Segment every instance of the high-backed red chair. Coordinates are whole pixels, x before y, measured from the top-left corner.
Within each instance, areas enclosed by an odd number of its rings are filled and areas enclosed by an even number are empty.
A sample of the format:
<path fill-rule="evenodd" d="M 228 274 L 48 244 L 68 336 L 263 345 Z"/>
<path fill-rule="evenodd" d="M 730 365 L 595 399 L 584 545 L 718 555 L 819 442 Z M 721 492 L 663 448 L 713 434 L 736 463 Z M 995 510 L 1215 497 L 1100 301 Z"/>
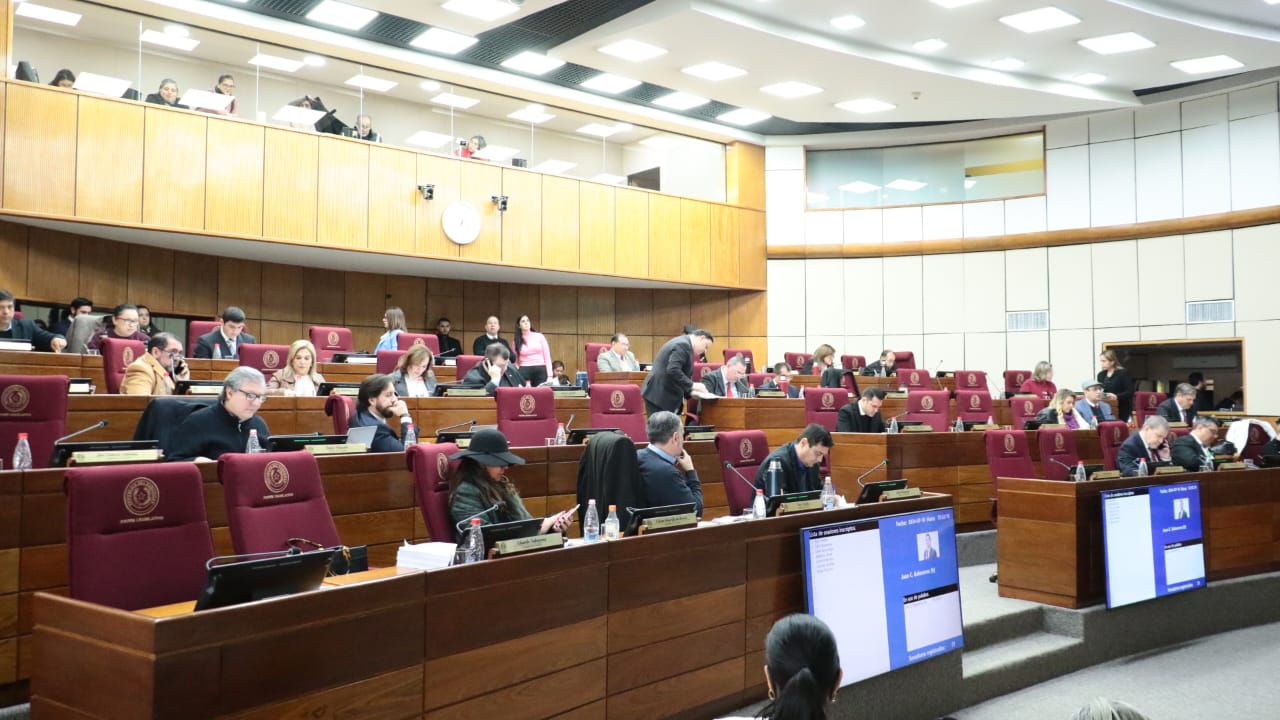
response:
<path fill-rule="evenodd" d="M 985 389 L 980 390 L 956 390 L 956 413 L 958 418 L 966 422 L 984 422 L 993 417 L 993 402 L 989 392 Z"/>
<path fill-rule="evenodd" d="M 774 381 L 772 373 L 758 372 L 760 373 L 749 373 L 747 376 L 747 381 L 750 386 L 757 389 L 763 384 Z"/>
<path fill-rule="evenodd" d="M 351 352 L 355 350 L 352 332 L 349 328 L 334 326 L 309 326 L 308 331 L 309 339 L 316 348 L 318 356 L 316 362 L 330 362 L 336 352 Z"/>
<path fill-rule="evenodd" d="M 830 431 L 835 431 L 839 410 L 849 402 L 849 393 L 843 388 L 810 388 L 804 393 L 805 413 L 805 424 L 817 423 L 822 425 Z"/>
<path fill-rule="evenodd" d="M 758 369 L 754 361 L 753 350 L 746 348 L 723 348 L 723 355 L 724 361 L 727 362 L 736 355 L 741 354 L 746 361 L 748 371 L 752 371 Z"/>
<path fill-rule="evenodd" d="M 528 447 L 545 445 L 545 439 L 554 437 L 557 429 L 553 391 L 548 387 L 525 388 L 498 387 L 495 391 L 498 430 L 504 434 L 512 446 Z"/>
<path fill-rule="evenodd" d="M 436 335 L 430 333 L 424 334 L 403 332 L 397 335 L 397 349 L 401 351 L 408 351 L 412 346 L 422 344 L 427 346 L 434 356 L 440 354 L 439 341 Z"/>
<path fill-rule="evenodd" d="M 1022 385 L 1028 378 L 1032 377 L 1032 372 L 1029 370 L 1005 370 L 1003 374 L 1004 380 L 1004 388 L 1005 396 L 1008 397 L 1018 393 Z"/>
<path fill-rule="evenodd" d="M 1263 447 L 1269 442 L 1270 437 L 1264 429 L 1258 425 L 1258 422 L 1252 422 L 1250 425 L 1245 446 L 1240 451 L 1240 456 L 1242 460 L 1246 459 L 1256 461 L 1262 454 Z"/>
<path fill-rule="evenodd" d="M 1130 435 L 1130 429 L 1125 422 L 1116 420 L 1100 422 L 1097 428 L 1105 470 L 1115 470 L 1117 457 L 1119 448 Z"/>
<path fill-rule="evenodd" d="M 107 394 L 118 394 L 127 366 L 146 352 L 146 344 L 141 341 L 107 337 L 101 344 L 106 390 Z"/>
<path fill-rule="evenodd" d="M 703 374 L 707 372 L 713 372 L 722 367 L 723 363 L 695 363 L 694 366 L 692 377 L 693 382 L 699 382 Z"/>
<path fill-rule="evenodd" d="M 1190 434 L 1191 427 L 1170 427 L 1167 439 L 1168 444 L 1172 446 L 1173 442 L 1178 438 Z"/>
<path fill-rule="evenodd" d="M 66 494 L 66 534 L 70 595 L 76 599 L 127 610 L 158 606 L 194 599 L 199 595 L 205 580 L 205 564 L 214 554 L 200 471 L 193 462 L 72 468 L 66 472 L 64 487 Z"/>
<path fill-rule="evenodd" d="M 1033 419 L 1047 405 L 1047 401 L 1042 397 L 1027 395 L 1019 395 L 1009 399 L 1012 425 L 1015 429 L 1023 429 L 1027 421 Z"/>
<path fill-rule="evenodd" d="M 324 410 L 325 414 L 332 417 L 334 433 L 336 435 L 347 435 L 350 425 L 350 419 L 355 413 L 355 398 L 346 395 L 332 394 L 326 398 Z"/>
<path fill-rule="evenodd" d="M 750 486 L 753 482 L 759 467 L 768 455 L 769 450 L 765 433 L 760 430 L 718 432 L 714 440 L 720 460 L 722 479 L 729 508 L 732 515 L 740 515 L 745 508 L 751 507 L 754 502 L 755 492 Z M 725 467 L 726 463 L 736 469 L 737 473 Z M 745 475 L 746 481 L 737 474 Z"/>
<path fill-rule="evenodd" d="M 897 374 L 898 382 L 900 386 L 905 386 L 909 391 L 916 390 L 933 390 L 935 387 L 930 371 L 926 369 L 904 369 L 899 367 Z"/>
<path fill-rule="evenodd" d="M 808 360 L 812 358 L 812 354 L 806 353 L 784 352 L 784 361 L 794 370 L 799 371 Z"/>
<path fill-rule="evenodd" d="M 989 430 L 984 432 L 984 439 L 987 461 L 993 481 L 999 477 L 1028 478 L 1038 478 L 1030 453 L 1025 430 Z"/>
<path fill-rule="evenodd" d="M 188 354 L 194 356 L 195 349 L 198 338 L 220 327 L 222 322 L 218 320 L 190 320 L 188 323 L 188 329 L 185 347 Z"/>
<path fill-rule="evenodd" d="M 401 350 L 379 350 L 376 354 L 376 372 L 380 374 L 389 374 L 395 370 L 401 358 L 407 351 Z"/>
<path fill-rule="evenodd" d="M 218 477 L 223 486 L 229 528 L 235 553 L 240 554 L 286 550 L 291 538 L 299 538 L 331 547 L 339 545 L 340 541 L 324 492 L 315 456 L 308 452 L 246 453 L 223 454 L 218 460 Z"/>
<path fill-rule="evenodd" d="M 456 469 L 460 461 L 449 461 L 449 456 L 459 451 L 455 443 L 421 443 L 411 446 L 406 453 L 407 468 L 413 473 L 417 501 L 431 541 L 440 542 L 455 542 L 456 532 L 448 509 L 448 498 L 450 490 L 448 483 L 448 475 Z"/>
<path fill-rule="evenodd" d="M 595 376 L 598 371 L 598 358 L 600 354 L 609 350 L 610 343 L 599 343 L 589 342 L 584 344 L 584 355 L 588 380 L 588 384 L 594 384 L 595 380 Z"/>
<path fill-rule="evenodd" d="M 455 363 L 456 381 L 461 382 L 467 373 L 484 359 L 481 355 L 459 355 Z"/>
<path fill-rule="evenodd" d="M 950 429 L 949 414 L 950 392 L 945 390 L 913 390 L 908 392 L 906 406 L 906 413 L 903 419 L 911 421 L 920 421 L 932 428 L 936 432 L 944 432 Z M 898 377 L 903 377 L 901 372 Z"/>
<path fill-rule="evenodd" d="M 1037 430 L 1041 471 L 1044 478 L 1051 480 L 1068 480 L 1080 460 L 1073 431 L 1064 427 L 1044 428 Z"/>
<path fill-rule="evenodd" d="M 18 433 L 25 432 L 32 450 L 32 468 L 48 467 L 55 440 L 66 435 L 68 377 L 64 375 L 35 376 L 21 375 L 0 375 L 0 455 L 6 462 L 12 459 Z"/>
<path fill-rule="evenodd" d="M 866 365 L 866 361 L 865 356 L 857 355 L 841 355 L 841 364 L 844 369 L 858 371 Z"/>
<path fill-rule="evenodd" d="M 956 391 L 965 390 L 980 390 L 985 393 L 990 392 L 987 382 L 987 375 L 985 371 L 959 370 L 954 373 Z"/>
<path fill-rule="evenodd" d="M 903 369 L 916 369 L 916 363 L 913 351 L 894 351 L 895 359 L 894 365 L 900 376 Z"/>
<path fill-rule="evenodd" d="M 286 366 L 287 362 L 289 349 L 289 345 L 253 344 L 246 343 L 239 346 L 239 365 L 258 369 L 268 381 L 276 371 Z"/>
<path fill-rule="evenodd" d="M 1147 417 L 1158 414 L 1158 407 L 1168 396 L 1164 393 L 1145 391 L 1134 392 L 1133 407 L 1135 415 L 1135 423 L 1140 427 Z"/>
<path fill-rule="evenodd" d="M 646 418 L 644 412 L 644 406 L 639 386 L 634 384 L 593 384 L 590 388 L 590 422 L 592 427 L 617 427 L 635 442 L 647 442 Z"/>

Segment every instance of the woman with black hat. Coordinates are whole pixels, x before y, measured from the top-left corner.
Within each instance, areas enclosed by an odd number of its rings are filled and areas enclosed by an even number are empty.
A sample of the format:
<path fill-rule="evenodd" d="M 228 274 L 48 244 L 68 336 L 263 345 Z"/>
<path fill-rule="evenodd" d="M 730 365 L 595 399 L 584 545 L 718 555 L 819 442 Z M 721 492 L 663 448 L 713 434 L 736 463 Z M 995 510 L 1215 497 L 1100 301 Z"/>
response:
<path fill-rule="evenodd" d="M 524 459 L 511 453 L 507 438 L 497 430 L 486 429 L 474 432 L 468 448 L 450 456 L 450 460 L 461 460 L 452 482 L 453 489 L 449 500 L 450 516 L 456 525 L 477 516 L 483 524 L 509 522 L 533 518 L 523 504 L 516 488 L 504 474 L 508 466 L 525 464 Z M 539 533 L 562 532 L 574 521 L 572 512 L 562 512 L 544 518 Z"/>

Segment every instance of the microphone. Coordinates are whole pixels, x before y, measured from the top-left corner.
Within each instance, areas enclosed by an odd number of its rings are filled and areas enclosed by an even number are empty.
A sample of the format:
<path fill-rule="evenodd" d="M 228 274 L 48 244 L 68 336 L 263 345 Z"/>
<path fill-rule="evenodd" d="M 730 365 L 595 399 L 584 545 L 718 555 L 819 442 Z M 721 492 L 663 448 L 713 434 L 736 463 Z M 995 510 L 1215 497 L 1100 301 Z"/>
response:
<path fill-rule="evenodd" d="M 1061 466 L 1068 470 L 1068 479 L 1075 473 L 1076 468 L 1055 458 L 1049 457 L 1048 460 Z"/>
<path fill-rule="evenodd" d="M 477 422 L 475 419 L 470 420 L 436 429 L 434 434 L 438 436 L 442 432 L 460 428 L 465 426 L 470 427 L 474 427 Z"/>
<path fill-rule="evenodd" d="M 444 357 L 458 352 L 459 348 L 450 348 L 450 349 L 436 354 L 435 357 L 438 358 Z"/>
<path fill-rule="evenodd" d="M 468 524 L 471 520 L 479 517 L 497 509 L 501 506 L 497 503 L 484 510 L 455 523 L 455 527 L 458 532 L 462 531 L 464 525 Z"/>
<path fill-rule="evenodd" d="M 571 414 L 568 420 L 565 424 L 565 428 L 566 436 L 569 431 L 572 423 L 577 415 L 575 414 Z"/>
<path fill-rule="evenodd" d="M 888 462 L 887 457 L 875 466 L 858 477 L 856 481 L 860 487 L 865 487 L 863 480 L 871 474 L 882 467 L 887 466 Z"/>
<path fill-rule="evenodd" d="M 109 423 L 104 419 L 90 426 L 55 440 L 54 445 L 60 444 L 65 441 L 97 429 L 107 427 Z"/>
<path fill-rule="evenodd" d="M 735 467 L 731 463 L 726 461 L 723 465 L 727 469 L 731 471 L 749 487 L 753 496 L 757 489 L 755 485 L 749 480 Z"/>
<path fill-rule="evenodd" d="M 940 380 L 937 374 L 940 368 L 944 361 L 939 361 L 931 374 L 931 376 L 937 388 L 941 390 L 945 389 Z"/>

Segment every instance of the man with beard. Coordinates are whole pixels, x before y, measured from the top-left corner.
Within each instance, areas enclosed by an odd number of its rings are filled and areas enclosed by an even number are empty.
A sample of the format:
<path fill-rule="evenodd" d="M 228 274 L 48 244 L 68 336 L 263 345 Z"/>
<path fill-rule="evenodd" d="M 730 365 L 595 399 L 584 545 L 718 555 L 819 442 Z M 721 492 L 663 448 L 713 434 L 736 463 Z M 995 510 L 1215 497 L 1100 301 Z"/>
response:
<path fill-rule="evenodd" d="M 369 448 L 371 452 L 403 452 L 405 448 L 402 441 L 387 424 L 386 419 L 399 416 L 402 430 L 412 419 L 403 400 L 398 398 L 390 375 L 382 374 L 372 374 L 361 382 L 358 394 L 355 415 L 351 418 L 350 425 L 362 427 L 372 426 L 377 428 L 372 442 Z"/>

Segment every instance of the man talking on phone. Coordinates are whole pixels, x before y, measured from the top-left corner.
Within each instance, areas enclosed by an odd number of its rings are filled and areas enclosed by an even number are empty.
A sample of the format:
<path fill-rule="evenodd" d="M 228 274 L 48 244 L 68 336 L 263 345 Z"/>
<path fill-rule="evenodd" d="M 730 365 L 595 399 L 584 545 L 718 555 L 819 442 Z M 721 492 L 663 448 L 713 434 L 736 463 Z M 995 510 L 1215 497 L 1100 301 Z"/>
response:
<path fill-rule="evenodd" d="M 648 505 L 653 507 L 694 502 L 697 516 L 701 517 L 703 509 L 703 495 L 699 478 L 688 453 L 684 450 L 683 429 L 680 418 L 672 412 L 660 411 L 649 415 L 646 427 L 649 445 L 636 453 L 642 482 L 645 489 Z"/>
<path fill-rule="evenodd" d="M 120 388 L 120 394 L 137 395 L 172 395 L 177 381 L 190 379 L 189 369 L 183 359 L 183 345 L 172 333 L 162 332 L 151 337 L 147 344 L 147 352 L 127 366 Z"/>
<path fill-rule="evenodd" d="M 496 387 L 523 387 L 524 379 L 516 369 L 510 365 L 511 351 L 500 343 L 491 343 L 485 350 L 483 360 L 468 371 L 461 381 L 462 385 L 483 385 L 487 395 L 494 396 Z"/>

